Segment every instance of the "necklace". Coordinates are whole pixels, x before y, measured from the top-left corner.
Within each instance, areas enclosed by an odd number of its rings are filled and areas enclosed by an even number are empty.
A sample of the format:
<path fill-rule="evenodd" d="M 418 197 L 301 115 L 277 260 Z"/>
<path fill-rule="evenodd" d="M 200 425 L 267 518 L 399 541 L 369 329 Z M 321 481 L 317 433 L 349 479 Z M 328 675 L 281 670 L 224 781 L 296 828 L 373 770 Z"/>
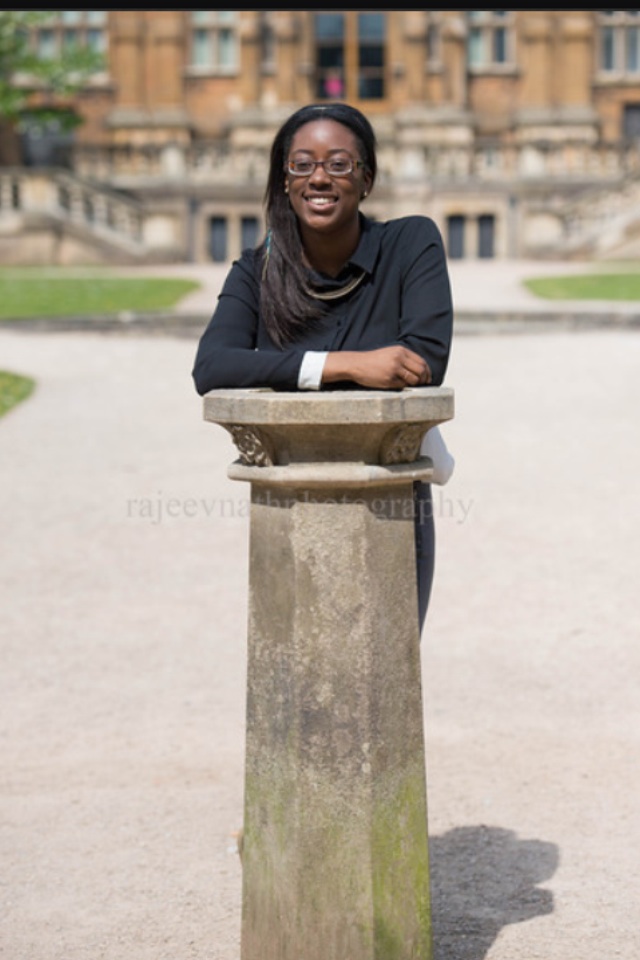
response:
<path fill-rule="evenodd" d="M 360 274 L 352 278 L 342 287 L 336 289 L 323 292 L 307 287 L 305 287 L 307 294 L 317 299 L 328 301 L 343 297 L 350 293 L 361 283 L 364 278 L 366 271 L 362 270 Z"/>

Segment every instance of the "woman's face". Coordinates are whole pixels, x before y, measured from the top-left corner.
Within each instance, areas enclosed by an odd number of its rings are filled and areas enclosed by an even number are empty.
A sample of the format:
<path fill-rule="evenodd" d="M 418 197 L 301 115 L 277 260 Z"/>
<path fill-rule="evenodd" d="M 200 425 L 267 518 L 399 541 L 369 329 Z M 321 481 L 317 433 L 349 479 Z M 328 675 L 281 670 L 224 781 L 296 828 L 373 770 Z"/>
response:
<path fill-rule="evenodd" d="M 314 231 L 329 233 L 357 224 L 359 205 L 363 195 L 371 186 L 371 177 L 362 166 L 356 165 L 361 158 L 356 138 L 349 128 L 336 121 L 328 119 L 321 119 L 307 122 L 294 135 L 286 161 L 297 160 L 327 160 L 337 158 L 353 160 L 353 171 L 345 176 L 330 176 L 321 165 L 317 164 L 308 176 L 297 176 L 287 173 L 285 187 L 288 191 L 291 205 L 299 221 L 303 232 Z"/>

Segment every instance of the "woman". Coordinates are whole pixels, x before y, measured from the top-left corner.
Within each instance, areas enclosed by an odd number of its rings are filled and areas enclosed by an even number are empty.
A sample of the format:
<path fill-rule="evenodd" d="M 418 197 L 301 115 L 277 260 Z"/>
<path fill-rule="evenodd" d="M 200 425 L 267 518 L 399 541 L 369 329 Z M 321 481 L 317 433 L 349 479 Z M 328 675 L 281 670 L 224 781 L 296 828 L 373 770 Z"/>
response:
<path fill-rule="evenodd" d="M 394 389 L 442 383 L 449 358 L 453 313 L 448 272 L 440 233 L 430 217 L 411 216 L 383 222 L 371 221 L 360 212 L 360 205 L 373 188 L 377 175 L 376 138 L 370 123 L 360 111 L 344 103 L 302 106 L 283 124 L 272 144 L 269 177 L 265 195 L 267 234 L 259 248 L 244 251 L 226 277 L 215 312 L 200 341 L 192 373 L 199 395 L 218 388 L 270 387 L 277 390 L 355 388 Z M 416 484 L 416 536 L 420 625 L 424 623 L 433 574 L 434 534 L 430 484 Z"/>

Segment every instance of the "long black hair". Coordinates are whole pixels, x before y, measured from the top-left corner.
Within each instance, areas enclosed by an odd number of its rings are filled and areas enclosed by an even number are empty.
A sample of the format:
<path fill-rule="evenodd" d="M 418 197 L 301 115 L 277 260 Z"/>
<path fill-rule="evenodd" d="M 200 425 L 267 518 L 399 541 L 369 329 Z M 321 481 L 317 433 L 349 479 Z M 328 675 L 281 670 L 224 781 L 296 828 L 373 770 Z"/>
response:
<path fill-rule="evenodd" d="M 321 315 L 322 307 L 306 291 L 301 239 L 297 219 L 284 190 L 285 178 L 285 167 L 294 135 L 304 124 L 319 120 L 333 120 L 350 129 L 356 139 L 372 187 L 377 173 L 376 137 L 369 120 L 357 109 L 345 103 L 308 104 L 294 112 L 283 124 L 274 139 L 271 149 L 269 174 L 264 199 L 266 214 L 267 232 L 262 251 L 261 308 L 264 323 L 272 340 L 280 347 L 294 340 L 298 331 Z"/>

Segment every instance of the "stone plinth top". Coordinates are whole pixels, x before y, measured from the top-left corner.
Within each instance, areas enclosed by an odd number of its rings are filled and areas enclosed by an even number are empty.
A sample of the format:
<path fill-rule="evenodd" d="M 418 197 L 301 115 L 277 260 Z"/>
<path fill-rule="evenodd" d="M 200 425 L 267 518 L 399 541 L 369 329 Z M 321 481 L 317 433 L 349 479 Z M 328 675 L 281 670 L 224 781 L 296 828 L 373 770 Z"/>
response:
<path fill-rule="evenodd" d="M 204 396 L 204 418 L 221 424 L 226 423 L 250 422 L 254 424 L 273 424 L 328 423 L 333 424 L 356 423 L 432 421 L 439 422 L 452 419 L 454 410 L 454 390 L 446 387 L 420 387 L 401 390 L 343 390 L 279 392 L 267 388 L 214 390 Z"/>
<path fill-rule="evenodd" d="M 374 390 L 332 390 L 313 392 L 279 392 L 268 389 L 227 389 L 212 391 L 204 396 L 204 419 L 217 423 L 229 431 L 239 451 L 241 464 L 254 467 L 269 467 L 316 463 L 407 464 L 417 461 L 422 438 L 428 429 L 454 417 L 454 390 L 443 387 L 419 387 L 396 391 Z"/>

